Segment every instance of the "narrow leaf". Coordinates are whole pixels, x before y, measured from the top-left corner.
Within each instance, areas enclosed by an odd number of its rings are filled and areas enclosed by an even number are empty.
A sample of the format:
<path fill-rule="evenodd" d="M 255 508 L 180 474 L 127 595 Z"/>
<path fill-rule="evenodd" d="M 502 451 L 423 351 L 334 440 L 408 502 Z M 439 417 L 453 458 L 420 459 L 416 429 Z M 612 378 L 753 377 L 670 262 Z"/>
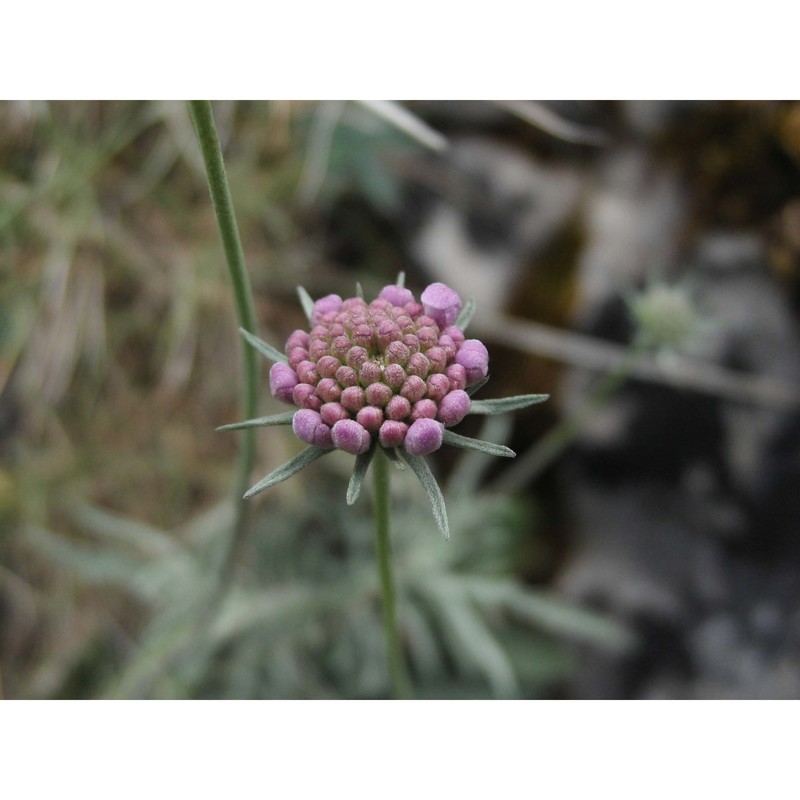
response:
<path fill-rule="evenodd" d="M 446 540 L 450 538 L 449 528 L 445 503 L 441 490 L 426 461 L 421 457 L 413 456 L 403 449 L 399 452 L 414 472 L 428 495 L 431 502 L 435 520 L 440 531 Z"/>
<path fill-rule="evenodd" d="M 394 448 L 384 448 L 384 452 L 389 460 L 395 468 L 401 471 L 405 471 L 405 465 Z"/>
<path fill-rule="evenodd" d="M 363 300 L 364 298 L 364 291 L 362 286 L 360 282 L 358 280 L 356 283 L 356 296 L 361 299 Z"/>
<path fill-rule="evenodd" d="M 240 335 L 254 348 L 269 361 L 288 363 L 287 356 L 275 348 L 247 331 L 243 328 L 239 328 Z"/>
<path fill-rule="evenodd" d="M 311 446 L 306 449 L 272 472 L 251 488 L 244 494 L 243 499 L 247 499 L 289 478 L 322 456 L 332 451 Z"/>
<path fill-rule="evenodd" d="M 245 421 L 224 425 L 216 428 L 216 431 L 225 431 L 242 429 L 258 427 L 262 427 L 291 424 L 295 413 L 294 411 L 252 419 Z"/>
<path fill-rule="evenodd" d="M 396 285 L 401 288 L 405 288 L 405 280 L 406 276 L 404 271 L 400 271 L 397 276 Z"/>
<path fill-rule="evenodd" d="M 309 323 L 311 323 L 314 306 L 314 302 L 308 293 L 302 286 L 297 286 L 297 292 L 301 305 Z"/>
<path fill-rule="evenodd" d="M 360 454 L 356 457 L 347 492 L 346 499 L 348 505 L 353 505 L 356 501 L 360 493 L 367 470 L 375 453 L 375 446 L 374 444 L 365 452 Z"/>
<path fill-rule="evenodd" d="M 476 310 L 476 304 L 474 299 L 470 298 L 462 308 L 455 322 L 455 326 L 459 328 L 463 331 L 465 331 L 471 320 Z"/>
<path fill-rule="evenodd" d="M 506 446 L 467 437 L 460 435 L 449 430 L 444 430 L 443 442 L 450 445 L 467 449 L 475 450 L 486 454 L 512 458 L 516 456 L 515 452 Z"/>
<path fill-rule="evenodd" d="M 488 382 L 489 376 L 483 378 L 476 383 L 466 389 L 467 394 L 471 397 Z"/>
<path fill-rule="evenodd" d="M 474 414 L 488 415 L 501 414 L 523 408 L 546 401 L 549 397 L 549 394 L 533 394 L 504 398 L 485 400 L 476 400 L 471 402 L 469 413 Z"/>

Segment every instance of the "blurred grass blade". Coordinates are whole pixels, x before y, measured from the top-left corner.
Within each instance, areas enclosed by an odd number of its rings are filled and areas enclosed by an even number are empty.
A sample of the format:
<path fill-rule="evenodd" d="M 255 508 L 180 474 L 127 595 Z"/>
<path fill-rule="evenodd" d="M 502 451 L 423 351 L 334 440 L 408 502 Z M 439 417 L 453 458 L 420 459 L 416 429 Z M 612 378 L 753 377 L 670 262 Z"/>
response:
<path fill-rule="evenodd" d="M 405 283 L 406 275 L 404 271 L 399 271 L 396 281 L 396 285 L 401 288 L 405 288 Z"/>
<path fill-rule="evenodd" d="M 305 315 L 310 325 L 312 322 L 312 318 L 314 307 L 314 302 L 306 290 L 301 286 L 297 286 L 297 293 Z"/>
<path fill-rule="evenodd" d="M 441 490 L 426 461 L 421 457 L 413 456 L 403 449 L 400 453 L 416 475 L 429 497 L 431 502 L 435 520 L 440 531 L 446 540 L 450 538 L 449 527 L 445 503 Z"/>
<path fill-rule="evenodd" d="M 243 328 L 239 328 L 240 334 L 248 343 L 268 360 L 274 362 L 288 363 L 288 357 L 275 348 L 247 331 Z"/>
<path fill-rule="evenodd" d="M 272 472 L 251 488 L 244 495 L 244 499 L 248 499 L 265 490 L 289 478 L 322 456 L 332 451 L 311 446 L 306 449 Z"/>
<path fill-rule="evenodd" d="M 262 427 L 282 425 L 291 425 L 295 412 L 292 411 L 279 414 L 262 417 L 235 423 L 228 424 L 215 428 L 217 432 L 258 427 Z"/>
<path fill-rule="evenodd" d="M 360 493 L 367 470 L 375 453 L 376 445 L 373 444 L 366 452 L 360 454 L 356 457 L 353 470 L 347 490 L 346 501 L 348 505 L 353 505 L 356 501 Z"/>
<path fill-rule="evenodd" d="M 486 400 L 477 400 L 472 402 L 468 413 L 486 415 L 503 414 L 512 411 L 517 410 L 546 401 L 550 396 L 547 394 L 533 394 Z"/>
<path fill-rule="evenodd" d="M 516 456 L 515 452 L 506 446 L 467 437 L 457 434 L 449 430 L 444 430 L 443 442 L 454 446 L 474 450 L 491 455 L 512 458 Z"/>
<path fill-rule="evenodd" d="M 454 325 L 464 331 L 465 331 L 471 321 L 476 309 L 476 304 L 474 298 L 470 298 L 460 311 Z"/>

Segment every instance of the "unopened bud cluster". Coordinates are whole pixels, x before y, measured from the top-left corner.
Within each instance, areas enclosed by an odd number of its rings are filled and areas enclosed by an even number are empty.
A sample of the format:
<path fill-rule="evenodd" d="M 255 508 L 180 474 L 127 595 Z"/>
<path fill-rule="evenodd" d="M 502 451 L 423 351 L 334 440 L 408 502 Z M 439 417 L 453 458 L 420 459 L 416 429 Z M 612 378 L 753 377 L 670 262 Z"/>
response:
<path fill-rule="evenodd" d="M 392 448 L 402 446 L 412 455 L 423 455 L 441 447 L 444 428 L 458 424 L 470 410 L 470 399 L 465 389 L 486 377 L 488 370 L 488 351 L 477 339 L 466 339 L 462 330 L 455 325 L 462 302 L 455 291 L 437 282 L 425 289 L 418 303 L 409 289 L 396 285 L 386 286 L 371 304 L 358 297 L 345 300 L 332 294 L 314 303 L 310 331 L 297 330 L 288 338 L 285 348 L 288 363 L 274 363 L 270 373 L 270 386 L 273 397 L 299 407 L 293 418 L 293 430 L 301 440 L 321 448 L 337 448 L 355 454 L 367 451 L 376 437 L 381 447 Z"/>

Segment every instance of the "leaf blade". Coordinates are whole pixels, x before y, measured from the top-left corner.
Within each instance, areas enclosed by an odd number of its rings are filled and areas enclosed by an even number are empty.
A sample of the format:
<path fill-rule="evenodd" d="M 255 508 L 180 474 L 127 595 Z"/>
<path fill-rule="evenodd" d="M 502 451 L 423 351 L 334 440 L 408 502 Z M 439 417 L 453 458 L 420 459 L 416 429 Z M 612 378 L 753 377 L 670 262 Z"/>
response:
<path fill-rule="evenodd" d="M 302 307 L 309 324 L 311 324 L 314 307 L 314 302 L 306 290 L 301 286 L 297 286 L 297 293 Z"/>
<path fill-rule="evenodd" d="M 464 331 L 465 331 L 469 324 L 476 310 L 476 304 L 474 298 L 470 298 L 462 308 L 457 317 L 454 325 Z"/>
<path fill-rule="evenodd" d="M 425 490 L 431 502 L 434 518 L 445 540 L 450 538 L 449 524 L 444 499 L 440 488 L 427 463 L 422 457 L 410 455 L 404 448 L 400 452 L 403 459 L 407 462 Z"/>
<path fill-rule="evenodd" d="M 242 338 L 268 360 L 274 362 L 288 363 L 288 359 L 286 355 L 246 330 L 240 327 L 239 331 Z"/>
<path fill-rule="evenodd" d="M 443 441 L 446 444 L 467 449 L 475 450 L 490 455 L 513 458 L 516 457 L 516 453 L 506 446 L 468 437 L 458 434 L 446 429 L 444 432 Z"/>
<path fill-rule="evenodd" d="M 522 395 L 506 398 L 501 398 L 486 400 L 473 400 L 470 407 L 469 414 L 477 414 L 488 415 L 501 414 L 517 410 L 528 407 L 532 405 L 544 402 L 549 398 L 549 394 L 532 394 L 530 395 Z"/>
<path fill-rule="evenodd" d="M 219 432 L 259 427 L 264 427 L 291 424 L 296 411 L 291 411 L 278 414 L 272 415 L 219 426 L 215 430 Z"/>
<path fill-rule="evenodd" d="M 243 495 L 243 499 L 248 499 L 287 479 L 332 450 L 323 450 L 312 445 L 273 471 L 252 487 Z"/>
<path fill-rule="evenodd" d="M 348 505 L 353 505 L 357 500 L 360 493 L 367 470 L 375 453 L 376 447 L 374 443 L 369 449 L 356 457 L 352 474 L 348 486 L 346 497 L 346 501 Z"/>

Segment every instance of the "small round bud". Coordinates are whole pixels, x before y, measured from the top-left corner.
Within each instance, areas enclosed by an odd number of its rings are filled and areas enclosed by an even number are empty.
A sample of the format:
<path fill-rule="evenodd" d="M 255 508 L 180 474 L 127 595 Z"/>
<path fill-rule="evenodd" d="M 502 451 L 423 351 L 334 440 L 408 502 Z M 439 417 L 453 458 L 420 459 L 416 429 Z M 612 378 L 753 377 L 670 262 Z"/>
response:
<path fill-rule="evenodd" d="M 382 383 L 373 383 L 365 389 L 366 400 L 369 405 L 382 408 L 390 401 L 393 396 L 392 388 Z"/>
<path fill-rule="evenodd" d="M 309 360 L 309 351 L 305 348 L 299 347 L 295 347 L 288 353 L 288 362 L 290 367 L 295 370 L 301 362 Z"/>
<path fill-rule="evenodd" d="M 420 316 L 423 312 L 423 306 L 415 301 L 404 304 L 404 313 L 413 319 L 415 319 Z"/>
<path fill-rule="evenodd" d="M 420 377 L 412 375 L 406 381 L 401 389 L 400 394 L 412 403 L 416 402 L 424 397 L 426 390 L 426 384 Z"/>
<path fill-rule="evenodd" d="M 341 362 L 332 356 L 326 355 L 323 356 L 317 361 L 316 366 L 318 374 L 323 378 L 334 378 L 337 370 L 341 366 Z"/>
<path fill-rule="evenodd" d="M 445 374 L 439 373 L 435 373 L 427 378 L 426 384 L 427 394 L 429 398 L 436 402 L 440 401 L 451 389 L 450 380 Z"/>
<path fill-rule="evenodd" d="M 329 350 L 331 355 L 336 358 L 341 360 L 345 358 L 352 345 L 351 340 L 346 336 L 342 335 L 334 338 L 331 343 Z"/>
<path fill-rule="evenodd" d="M 381 380 L 382 372 L 379 364 L 373 361 L 366 361 L 358 370 L 359 383 L 363 386 L 367 386 Z"/>
<path fill-rule="evenodd" d="M 406 365 L 411 354 L 409 348 L 401 342 L 397 341 L 393 341 L 387 347 L 385 352 L 386 362 L 392 364 L 398 364 L 402 366 Z"/>
<path fill-rule="evenodd" d="M 404 369 L 398 364 L 387 364 L 383 372 L 383 381 L 390 387 L 396 391 L 400 389 L 404 383 L 407 377 Z"/>
<path fill-rule="evenodd" d="M 310 359 L 315 361 L 328 354 L 330 349 L 328 342 L 324 339 L 320 338 L 313 338 L 309 345 L 309 355 Z"/>
<path fill-rule="evenodd" d="M 312 322 L 316 324 L 320 322 L 325 314 L 333 312 L 338 312 L 343 305 L 341 296 L 332 294 L 315 301 L 312 314 Z"/>
<path fill-rule="evenodd" d="M 332 426 L 337 422 L 341 420 L 351 418 L 349 413 L 339 402 L 330 402 L 322 405 L 320 412 L 322 419 L 327 425 Z"/>
<path fill-rule="evenodd" d="M 419 353 L 421 349 L 421 345 L 419 339 L 414 333 L 403 335 L 402 340 L 401 338 L 402 343 L 408 347 L 411 354 Z"/>
<path fill-rule="evenodd" d="M 425 351 L 437 344 L 438 340 L 438 334 L 435 328 L 428 326 L 423 326 L 418 329 L 416 334 L 422 351 Z"/>
<path fill-rule="evenodd" d="M 470 386 L 482 379 L 488 374 L 488 368 L 489 356 L 488 351 L 481 341 L 474 339 L 467 339 L 461 346 L 456 355 L 455 361 L 466 369 L 466 385 Z"/>
<path fill-rule="evenodd" d="M 279 362 L 272 365 L 269 375 L 270 390 L 273 397 L 285 403 L 293 403 L 293 391 L 299 380 L 298 376 L 292 368 L 286 364 Z"/>
<path fill-rule="evenodd" d="M 408 429 L 408 425 L 402 422 L 391 420 L 387 420 L 382 423 L 379 432 L 379 441 L 380 445 L 386 448 L 392 448 L 400 446 L 404 440 Z"/>
<path fill-rule="evenodd" d="M 404 444 L 405 448 L 411 455 L 420 456 L 433 452 L 441 447 L 445 425 L 434 420 L 426 418 L 420 418 L 412 423 L 407 432 Z"/>
<path fill-rule="evenodd" d="M 457 362 L 449 366 L 445 373 L 448 379 L 449 379 L 450 389 L 453 390 L 465 389 L 467 384 L 467 375 L 465 367 Z"/>
<path fill-rule="evenodd" d="M 349 298 L 342 303 L 342 310 L 357 314 L 364 311 L 366 308 L 366 303 L 362 298 L 354 297 L 353 298 Z"/>
<path fill-rule="evenodd" d="M 415 300 L 411 291 L 397 285 L 390 285 L 383 288 L 379 294 L 379 298 L 389 301 L 394 306 L 400 307 Z"/>
<path fill-rule="evenodd" d="M 448 427 L 451 427 L 457 424 L 466 416 L 469 411 L 471 403 L 470 399 L 466 392 L 462 390 L 455 390 L 448 393 L 439 403 L 438 419 Z"/>
<path fill-rule="evenodd" d="M 435 346 L 428 349 L 425 355 L 429 359 L 431 371 L 436 372 L 444 372 L 447 366 L 448 360 L 446 351 L 441 347 Z"/>
<path fill-rule="evenodd" d="M 298 383 L 293 390 L 293 402 L 300 408 L 311 409 L 317 411 L 321 408 L 322 402 L 320 398 L 316 396 L 316 387 L 306 383 Z"/>
<path fill-rule="evenodd" d="M 303 361 L 299 363 L 296 369 L 298 377 L 301 382 L 316 385 L 319 380 L 319 375 L 315 363 L 311 361 Z"/>
<path fill-rule="evenodd" d="M 415 403 L 412 408 L 411 419 L 413 421 L 422 418 L 436 419 L 438 411 L 437 405 L 433 400 L 425 398 Z"/>
<path fill-rule="evenodd" d="M 442 334 L 450 337 L 455 344 L 458 350 L 465 340 L 465 336 L 463 332 L 460 328 L 453 326 L 449 326 L 442 331 Z"/>
<path fill-rule="evenodd" d="M 355 386 L 357 383 L 357 373 L 352 367 L 346 366 L 342 366 L 335 372 L 335 378 L 341 387 Z"/>
<path fill-rule="evenodd" d="M 351 411 L 357 411 L 364 407 L 366 400 L 364 390 L 358 386 L 353 386 L 344 389 L 341 394 L 340 401 L 345 408 Z"/>
<path fill-rule="evenodd" d="M 331 430 L 331 435 L 334 446 L 351 454 L 357 455 L 366 451 L 370 447 L 371 439 L 369 432 L 361 425 L 354 420 L 342 420 L 335 423 Z"/>
<path fill-rule="evenodd" d="M 417 376 L 422 379 L 426 378 L 430 370 L 430 363 L 427 357 L 421 353 L 412 353 L 409 359 L 406 368 L 406 372 L 410 375 Z"/>
<path fill-rule="evenodd" d="M 457 350 L 455 343 L 451 337 L 443 334 L 439 336 L 438 346 L 445 350 L 448 361 L 451 362 L 455 357 Z"/>
<path fill-rule="evenodd" d="M 286 343 L 285 350 L 288 355 L 292 349 L 296 347 L 307 348 L 309 341 L 309 335 L 307 332 L 297 329 L 288 338 Z"/>
<path fill-rule="evenodd" d="M 366 349 L 362 346 L 357 346 L 357 345 L 350 348 L 345 357 L 346 363 L 351 367 L 356 370 L 367 361 L 369 357 Z"/>
<path fill-rule="evenodd" d="M 367 431 L 376 432 L 380 427 L 384 420 L 384 415 L 380 408 L 372 406 L 366 406 L 357 412 L 356 421 L 364 427 Z"/>
<path fill-rule="evenodd" d="M 373 331 L 369 324 L 358 324 L 354 329 L 352 337 L 354 343 L 363 347 L 368 348 L 372 346 L 373 342 Z"/>
<path fill-rule="evenodd" d="M 399 421 L 404 419 L 411 413 L 411 404 L 407 399 L 396 394 L 389 402 L 386 407 L 385 414 L 388 419 Z"/>
<path fill-rule="evenodd" d="M 342 393 L 342 390 L 338 383 L 332 378 L 322 378 L 316 386 L 316 395 L 325 403 L 334 402 L 338 401 Z"/>
<path fill-rule="evenodd" d="M 331 428 L 323 422 L 321 416 L 316 410 L 302 409 L 295 413 L 292 422 L 292 427 L 296 436 L 309 444 L 322 448 L 331 448 L 333 444 L 331 434 Z"/>

